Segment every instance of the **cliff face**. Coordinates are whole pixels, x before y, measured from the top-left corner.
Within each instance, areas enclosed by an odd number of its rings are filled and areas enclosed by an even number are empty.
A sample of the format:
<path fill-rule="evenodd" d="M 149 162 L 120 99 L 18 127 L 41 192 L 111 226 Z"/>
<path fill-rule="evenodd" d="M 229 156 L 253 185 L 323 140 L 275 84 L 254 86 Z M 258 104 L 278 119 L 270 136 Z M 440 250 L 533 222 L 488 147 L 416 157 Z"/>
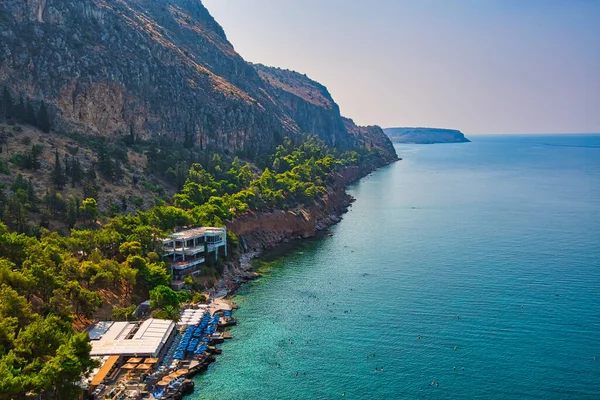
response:
<path fill-rule="evenodd" d="M 326 87 L 302 74 L 292 71 L 257 64 L 253 65 L 265 83 L 273 97 L 277 98 L 287 112 L 296 122 L 303 132 L 317 135 L 338 149 L 346 150 L 358 145 L 364 146 L 375 149 L 379 154 L 376 167 L 388 164 L 398 159 L 392 143 L 379 126 L 358 126 L 350 119 L 341 116 L 339 107 L 334 101 Z M 320 132 L 325 132 L 326 136 L 321 135 Z"/>
<path fill-rule="evenodd" d="M 74 131 L 111 138 L 133 133 L 136 138 L 148 139 L 163 136 L 182 142 L 186 136 L 192 136 L 201 149 L 227 153 L 242 152 L 250 156 L 268 152 L 285 137 L 308 133 L 316 134 L 330 145 L 346 149 L 355 145 L 354 136 L 348 133 L 339 115 L 339 109 L 324 87 L 299 74 L 290 79 L 244 61 L 229 43 L 223 30 L 199 0 L 3 0 L 0 4 L 0 84 L 8 87 L 13 94 L 23 95 L 34 101 L 44 100 L 50 110 L 53 128 L 57 132 Z M 305 94 L 320 93 L 317 99 L 300 95 L 291 87 L 307 87 Z"/>
<path fill-rule="evenodd" d="M 379 154 L 379 163 L 376 167 L 386 165 L 399 159 L 392 143 L 381 127 L 377 126 L 357 126 L 351 119 L 343 118 L 344 123 L 348 132 L 353 136 L 357 142 L 366 146 L 377 150 Z"/>
<path fill-rule="evenodd" d="M 463 133 L 457 130 L 436 128 L 387 128 L 383 130 L 389 137 L 392 141 L 400 143 L 432 144 L 437 143 L 457 143 L 470 142 L 470 140 L 465 137 Z"/>
<path fill-rule="evenodd" d="M 327 194 L 312 204 L 287 211 L 278 210 L 273 212 L 250 213 L 227 224 L 227 229 L 235 233 L 239 236 L 243 250 L 256 251 L 271 248 L 283 241 L 301 238 L 313 237 L 319 232 L 340 221 L 340 216 L 347 210 L 353 199 L 345 192 L 346 184 L 361 178 L 372 170 L 370 166 L 365 166 L 359 167 L 350 167 L 333 172 L 327 188 Z"/>
<path fill-rule="evenodd" d="M 340 149 L 348 149 L 356 143 L 353 136 L 349 135 L 341 117 L 339 108 L 329 93 L 326 87 L 297 72 L 256 64 L 254 66 L 259 75 L 266 85 L 270 94 L 281 104 L 287 114 L 291 116 L 303 132 L 319 136 L 329 144 Z"/>
<path fill-rule="evenodd" d="M 185 134 L 195 134 L 196 142 L 206 148 L 241 150 L 250 145 L 258 145 L 257 151 L 267 150 L 276 136 L 297 133 L 299 128 L 261 91 L 261 81 L 257 74 L 233 49 L 222 30 L 199 1 L 103 0 L 70 1 L 66 0 L 10 0 L 0 4 L 1 25 L 0 81 L 16 93 L 23 89 L 28 97 L 35 99 L 42 98 L 53 106 L 55 130 L 75 130 L 108 137 L 122 135 L 133 130 L 138 137 L 167 135 L 181 141 Z"/>

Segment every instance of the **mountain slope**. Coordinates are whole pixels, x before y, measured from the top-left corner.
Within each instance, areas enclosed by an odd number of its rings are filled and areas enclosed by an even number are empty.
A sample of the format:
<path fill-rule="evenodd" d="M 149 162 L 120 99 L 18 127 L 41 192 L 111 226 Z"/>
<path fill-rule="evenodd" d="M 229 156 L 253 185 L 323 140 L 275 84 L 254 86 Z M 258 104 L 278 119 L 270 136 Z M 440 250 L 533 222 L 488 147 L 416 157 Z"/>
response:
<path fill-rule="evenodd" d="M 114 139 L 126 135 L 145 140 L 163 136 L 180 143 L 191 137 L 194 144 L 206 151 L 246 155 L 250 158 L 269 152 L 286 136 L 294 137 L 304 133 L 315 134 L 332 146 L 350 148 L 356 143 L 340 121 L 338 107 L 328 94 L 323 94 L 321 101 L 293 101 L 288 97 L 276 95 L 286 92 L 285 86 L 265 79 L 265 70 L 247 63 L 237 54 L 220 26 L 199 0 L 90 0 L 78 2 L 67 0 L 8 0 L 0 3 L 0 84 L 9 87 L 12 95 L 21 95 L 34 102 L 44 99 L 49 108 L 53 129 L 58 132 L 74 131 Z"/>

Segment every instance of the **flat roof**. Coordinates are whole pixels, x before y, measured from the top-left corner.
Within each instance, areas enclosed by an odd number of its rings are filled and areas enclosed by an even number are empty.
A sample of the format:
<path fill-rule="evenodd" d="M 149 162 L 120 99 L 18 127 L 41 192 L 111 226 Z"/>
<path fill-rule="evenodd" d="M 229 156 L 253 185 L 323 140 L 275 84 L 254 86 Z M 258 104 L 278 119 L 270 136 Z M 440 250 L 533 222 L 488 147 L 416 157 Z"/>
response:
<path fill-rule="evenodd" d="M 214 235 L 221 234 L 225 232 L 225 228 L 213 227 L 198 227 L 200 228 L 195 228 L 183 230 L 170 234 L 168 238 L 163 239 L 163 243 L 167 243 L 173 240 L 185 240 L 206 235 Z"/>
<path fill-rule="evenodd" d="M 109 330 L 98 340 L 91 341 L 92 347 L 90 354 L 91 356 L 110 355 L 135 355 L 156 356 L 160 351 L 175 328 L 175 323 L 169 320 L 149 319 L 142 323 L 137 331 L 131 339 L 125 339 L 137 325 L 128 322 L 122 323 L 117 322 L 113 323 Z"/>
<path fill-rule="evenodd" d="M 96 323 L 89 332 L 90 341 L 91 340 L 97 340 L 101 338 L 109 329 L 114 322 L 112 321 L 103 321 Z"/>

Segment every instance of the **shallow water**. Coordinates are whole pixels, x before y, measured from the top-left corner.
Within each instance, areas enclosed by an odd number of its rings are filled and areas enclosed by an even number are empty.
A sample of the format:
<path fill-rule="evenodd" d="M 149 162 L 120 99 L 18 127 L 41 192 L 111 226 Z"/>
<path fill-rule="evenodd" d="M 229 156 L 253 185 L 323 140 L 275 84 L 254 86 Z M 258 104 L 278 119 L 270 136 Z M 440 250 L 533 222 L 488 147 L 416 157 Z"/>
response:
<path fill-rule="evenodd" d="M 196 390 L 190 399 L 320 399 L 343 398 L 366 399 L 408 399 L 419 398 L 452 399 L 596 399 L 600 398 L 600 136 L 483 136 L 466 145 L 397 145 L 402 161 L 377 171 L 348 190 L 357 199 L 343 221 L 332 229 L 334 236 L 304 242 L 290 254 L 278 260 L 264 277 L 244 286 L 237 297 L 239 326 L 232 329 L 234 339 L 223 344 L 223 353 L 204 375 L 195 378 Z"/>

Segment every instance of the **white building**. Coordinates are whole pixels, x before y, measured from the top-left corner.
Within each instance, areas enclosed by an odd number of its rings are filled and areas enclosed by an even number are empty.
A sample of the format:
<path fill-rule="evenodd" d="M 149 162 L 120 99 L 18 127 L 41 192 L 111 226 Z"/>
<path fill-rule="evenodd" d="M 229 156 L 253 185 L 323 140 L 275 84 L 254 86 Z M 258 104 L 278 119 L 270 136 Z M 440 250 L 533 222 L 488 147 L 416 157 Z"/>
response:
<path fill-rule="evenodd" d="M 176 330 L 174 321 L 169 320 L 153 319 L 149 319 L 141 323 L 137 322 L 98 322 L 90 332 L 90 337 L 92 348 L 89 356 L 112 356 L 110 355 L 145 357 L 154 357 L 161 358 L 167 350 L 175 335 Z"/>
<path fill-rule="evenodd" d="M 163 250 L 163 257 L 169 262 L 173 279 L 173 286 L 177 287 L 182 284 L 184 278 L 199 271 L 202 265 L 210 254 L 214 253 L 215 259 L 218 259 L 219 248 L 223 246 L 225 257 L 227 253 L 226 228 L 203 227 L 184 230 L 172 234 L 167 238 L 162 240 Z"/>

